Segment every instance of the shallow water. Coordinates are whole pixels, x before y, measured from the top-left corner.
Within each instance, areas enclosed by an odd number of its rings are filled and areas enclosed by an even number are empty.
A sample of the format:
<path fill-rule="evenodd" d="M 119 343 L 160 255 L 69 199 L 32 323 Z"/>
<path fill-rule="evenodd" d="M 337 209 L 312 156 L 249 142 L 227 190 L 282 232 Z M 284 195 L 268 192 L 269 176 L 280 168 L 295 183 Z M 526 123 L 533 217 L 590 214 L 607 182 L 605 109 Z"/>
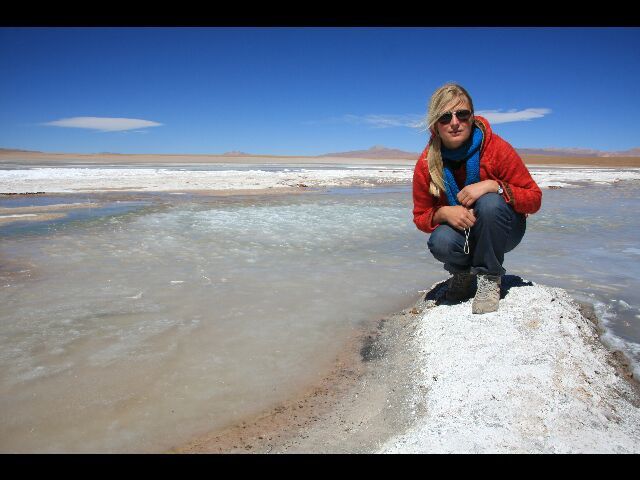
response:
<path fill-rule="evenodd" d="M 420 291 L 447 276 L 426 251 L 426 237 L 412 224 L 410 187 L 337 189 L 301 195 L 227 197 L 187 195 L 82 195 L 83 201 L 101 202 L 103 209 L 89 209 L 75 217 L 41 223 L 1 226 L 0 269 L 0 450 L 4 452 L 160 452 L 201 433 L 236 422 L 284 400 L 307 382 L 321 377 L 349 336 L 382 316 L 410 305 Z M 566 288 L 577 297 L 594 301 L 607 324 L 609 341 L 638 354 L 640 291 L 638 220 L 633 213 L 640 203 L 640 184 L 622 181 L 614 186 L 545 190 L 542 211 L 530 217 L 523 243 L 505 259 L 508 272 L 544 284 Z M 58 195 L 50 202 L 59 204 L 66 196 Z"/>
<path fill-rule="evenodd" d="M 92 211 L 94 216 L 14 229 L 1 243 L 0 258 L 12 260 L 14 267 L 3 276 L 0 292 L 1 344 L 1 450 L 10 451 L 157 451 L 185 441 L 195 432 L 221 427 L 267 408 L 324 373 L 351 333 L 385 314 L 401 309 L 416 298 L 418 290 L 438 279 L 438 273 L 426 271 L 426 253 L 416 252 L 421 235 L 412 226 L 406 203 L 407 192 L 372 194 L 315 194 L 282 197 L 200 198 L 162 198 L 117 214 Z"/>

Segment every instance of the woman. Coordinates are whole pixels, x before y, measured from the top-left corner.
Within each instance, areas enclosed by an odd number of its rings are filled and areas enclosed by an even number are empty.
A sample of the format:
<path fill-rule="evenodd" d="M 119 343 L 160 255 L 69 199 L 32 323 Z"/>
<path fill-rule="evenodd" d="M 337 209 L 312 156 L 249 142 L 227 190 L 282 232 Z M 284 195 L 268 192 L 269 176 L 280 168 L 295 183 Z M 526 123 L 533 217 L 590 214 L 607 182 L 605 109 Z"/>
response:
<path fill-rule="evenodd" d="M 499 306 L 501 278 L 505 271 L 503 267 L 504 254 L 517 247 L 525 232 L 527 215 L 534 213 L 540 208 L 542 193 L 516 151 L 504 140 L 493 133 L 487 120 L 474 114 L 472 99 L 464 88 L 456 84 L 447 84 L 434 92 L 430 101 L 427 122 L 431 135 L 430 141 L 416 164 L 413 180 L 414 222 L 419 229 L 430 234 L 428 248 L 437 260 L 444 263 L 444 268 L 452 275 L 446 295 L 447 300 L 458 301 L 470 298 L 473 294 L 473 277 L 477 274 L 477 288 L 471 311 L 480 314 L 496 311 Z"/>

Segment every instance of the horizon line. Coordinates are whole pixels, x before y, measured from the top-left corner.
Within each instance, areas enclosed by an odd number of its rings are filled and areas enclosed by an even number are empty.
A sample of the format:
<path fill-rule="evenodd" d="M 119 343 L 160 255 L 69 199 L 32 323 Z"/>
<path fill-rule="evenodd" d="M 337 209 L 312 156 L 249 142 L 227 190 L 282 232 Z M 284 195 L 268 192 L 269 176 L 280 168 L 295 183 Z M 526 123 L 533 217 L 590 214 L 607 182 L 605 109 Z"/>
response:
<path fill-rule="evenodd" d="M 102 152 L 45 151 L 41 150 L 30 150 L 15 148 L 0 147 L 0 153 L 14 152 L 50 154 L 59 155 L 112 155 L 135 156 L 152 155 L 175 156 L 211 156 L 240 157 L 245 156 L 258 157 L 262 156 L 275 157 L 307 157 L 311 158 L 336 155 L 349 154 L 361 152 L 371 152 L 389 150 L 405 153 L 412 155 L 420 155 L 422 150 L 414 152 L 393 147 L 389 147 L 382 145 L 375 145 L 366 149 L 361 149 L 330 152 L 312 155 L 306 154 L 286 154 L 264 153 L 253 153 L 236 150 L 227 151 L 222 153 L 168 153 L 146 152 L 142 153 Z M 568 156 L 577 155 L 599 156 L 599 154 L 616 154 L 621 155 L 627 153 L 631 156 L 640 156 L 640 147 L 634 147 L 624 150 L 604 150 L 579 147 L 514 147 L 515 151 L 524 150 L 532 150 L 547 151 L 551 153 L 563 153 Z M 637 151 L 637 154 L 632 152 Z"/>

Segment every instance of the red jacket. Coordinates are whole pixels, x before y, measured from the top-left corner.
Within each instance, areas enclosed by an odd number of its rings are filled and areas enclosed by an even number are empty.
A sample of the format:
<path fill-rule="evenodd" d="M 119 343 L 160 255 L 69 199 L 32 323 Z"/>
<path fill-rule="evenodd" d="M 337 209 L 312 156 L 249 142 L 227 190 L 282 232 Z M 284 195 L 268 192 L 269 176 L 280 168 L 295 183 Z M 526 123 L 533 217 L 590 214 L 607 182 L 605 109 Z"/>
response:
<path fill-rule="evenodd" d="M 479 116 L 475 116 L 476 125 L 484 130 L 484 138 L 480 155 L 480 181 L 491 179 L 498 182 L 504 190 L 503 197 L 518 213 L 527 214 L 534 213 L 540 209 L 542 192 L 531 176 L 527 168 L 513 147 L 499 136 L 493 133 L 487 120 Z M 431 139 L 416 164 L 413 179 L 414 222 L 418 229 L 430 234 L 439 224 L 433 224 L 433 215 L 440 207 L 448 205 L 447 195 L 443 191 L 438 199 L 429 193 L 430 175 L 426 158 Z M 453 173 L 460 188 L 464 187 L 466 172 L 465 165 Z"/>

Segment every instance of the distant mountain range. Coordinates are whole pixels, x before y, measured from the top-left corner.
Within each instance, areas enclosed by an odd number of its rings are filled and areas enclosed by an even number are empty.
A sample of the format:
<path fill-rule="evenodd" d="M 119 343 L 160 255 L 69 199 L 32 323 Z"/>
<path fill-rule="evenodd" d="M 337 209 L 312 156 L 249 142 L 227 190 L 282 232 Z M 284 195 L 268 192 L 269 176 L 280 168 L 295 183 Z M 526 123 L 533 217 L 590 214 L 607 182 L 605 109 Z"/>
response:
<path fill-rule="evenodd" d="M 20 149 L 0 148 L 0 152 L 4 152 L 11 153 L 15 152 L 34 153 L 44 153 L 39 151 L 24 150 Z"/>
<path fill-rule="evenodd" d="M 542 155 L 560 157 L 640 157 L 640 148 L 635 148 L 623 151 L 603 151 L 590 149 L 570 148 L 544 148 L 540 149 L 522 148 L 515 148 L 520 155 Z M 334 153 L 319 155 L 319 157 L 363 158 L 380 159 L 410 159 L 417 158 L 421 152 L 409 152 L 396 149 L 391 149 L 378 145 L 366 150 L 362 150 Z"/>
<path fill-rule="evenodd" d="M 539 149 L 517 148 L 518 153 L 522 155 L 539 155 L 562 156 L 589 157 L 640 157 L 640 148 L 634 148 L 623 151 L 603 151 L 590 149 L 570 148 L 545 148 Z"/>
<path fill-rule="evenodd" d="M 251 156 L 251 154 L 245 152 L 239 151 L 230 151 L 222 154 L 222 156 L 239 156 L 237 157 L 246 156 Z"/>
<path fill-rule="evenodd" d="M 527 148 L 515 148 L 520 155 L 534 155 L 562 157 L 640 157 L 640 148 L 634 148 L 623 151 L 604 151 L 591 149 L 571 148 L 541 148 L 537 149 Z M 327 157 L 350 158 L 379 159 L 417 159 L 421 152 L 409 152 L 397 149 L 388 148 L 381 145 L 377 145 L 365 150 L 357 150 L 353 151 L 329 153 L 315 156 L 318 158 Z M 265 154 L 254 154 L 238 151 L 230 151 L 222 154 L 208 154 L 215 155 L 234 157 L 236 156 L 240 157 L 261 156 Z M 0 148 L 0 153 L 9 153 L 13 152 L 30 153 L 47 153 L 45 152 L 16 149 Z M 125 155 L 105 152 L 96 155 Z"/>
<path fill-rule="evenodd" d="M 409 152 L 396 149 L 392 149 L 379 145 L 371 147 L 367 150 L 360 150 L 344 152 L 332 153 L 318 155 L 318 157 L 329 157 L 352 158 L 385 159 L 411 159 L 416 158 L 421 154 L 418 152 Z"/>

